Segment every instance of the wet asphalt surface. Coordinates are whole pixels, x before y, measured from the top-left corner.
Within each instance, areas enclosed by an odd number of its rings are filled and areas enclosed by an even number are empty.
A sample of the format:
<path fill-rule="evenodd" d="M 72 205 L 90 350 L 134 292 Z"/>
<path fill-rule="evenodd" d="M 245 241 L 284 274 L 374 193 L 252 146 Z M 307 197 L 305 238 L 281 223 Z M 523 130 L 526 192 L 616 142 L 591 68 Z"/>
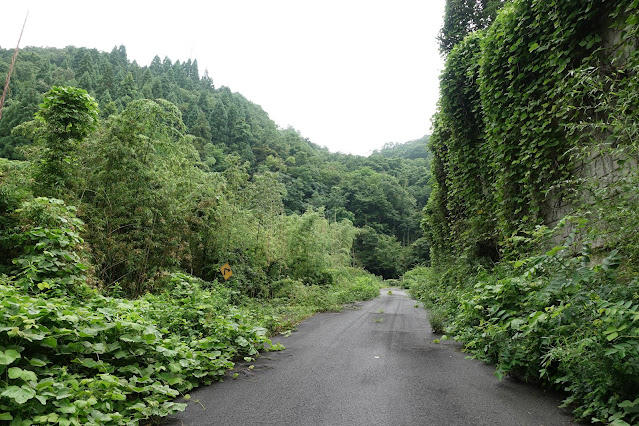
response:
<path fill-rule="evenodd" d="M 494 367 L 467 358 L 456 342 L 432 343 L 441 336 L 431 333 L 426 311 L 399 289 L 392 289 L 390 296 L 386 288 L 378 299 L 356 304 L 338 313 L 323 313 L 306 320 L 289 337 L 279 336 L 271 340 L 284 344 L 287 350 L 262 354 L 254 363 L 240 365 L 223 382 L 193 390 L 185 412 L 164 419 L 163 425 L 452 425 L 485 425 L 532 426 L 571 425 L 571 415 L 557 407 L 561 401 L 561 396 L 508 379 L 500 381 L 494 376 Z"/>

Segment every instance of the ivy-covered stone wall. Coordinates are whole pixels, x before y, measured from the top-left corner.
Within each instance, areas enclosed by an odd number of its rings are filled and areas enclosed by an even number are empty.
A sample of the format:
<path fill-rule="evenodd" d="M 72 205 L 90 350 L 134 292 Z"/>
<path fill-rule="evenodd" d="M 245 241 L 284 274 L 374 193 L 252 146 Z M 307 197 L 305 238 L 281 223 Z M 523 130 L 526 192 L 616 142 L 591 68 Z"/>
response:
<path fill-rule="evenodd" d="M 451 49 L 441 79 L 441 98 L 431 141 L 435 184 L 425 216 L 424 226 L 433 248 L 433 263 L 461 256 L 493 261 L 508 254 L 508 238 L 526 234 L 542 223 L 552 227 L 563 216 L 599 198 L 605 190 L 601 184 L 623 180 L 627 170 L 636 169 L 639 78 L 639 55 L 637 51 L 639 1 L 570 0 L 558 1 L 515 0 L 504 5 L 494 21 L 487 29 L 473 33 Z"/>

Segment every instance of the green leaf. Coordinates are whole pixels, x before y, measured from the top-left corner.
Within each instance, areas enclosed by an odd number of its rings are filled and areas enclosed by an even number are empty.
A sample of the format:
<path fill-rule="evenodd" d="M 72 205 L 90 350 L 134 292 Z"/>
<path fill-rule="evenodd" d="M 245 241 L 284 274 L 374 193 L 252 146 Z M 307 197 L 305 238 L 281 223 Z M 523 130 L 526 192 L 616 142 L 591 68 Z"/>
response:
<path fill-rule="evenodd" d="M 0 351 L 0 365 L 9 365 L 15 361 L 17 359 L 21 358 L 20 354 L 17 351 L 10 349 L 4 352 Z"/>
<path fill-rule="evenodd" d="M 526 322 L 526 321 L 520 318 L 516 318 L 511 321 L 510 326 L 513 329 L 518 330 L 520 326 Z"/>
<path fill-rule="evenodd" d="M 634 407 L 639 406 L 639 398 L 638 398 L 633 401 L 628 400 L 624 400 L 624 401 L 618 404 L 618 407 L 623 408 L 630 408 Z"/>
<path fill-rule="evenodd" d="M 609 341 L 611 341 L 617 338 L 620 335 L 616 332 L 612 332 L 612 333 L 607 335 L 606 338 Z"/>
<path fill-rule="evenodd" d="M 529 44 L 529 52 L 531 52 L 539 48 L 539 44 L 536 42 L 532 42 L 534 43 Z"/>
<path fill-rule="evenodd" d="M 623 420 L 619 419 L 615 419 L 614 421 L 609 424 L 609 426 L 631 426 L 631 425 Z"/>
<path fill-rule="evenodd" d="M 55 404 L 58 405 L 58 411 L 62 413 L 69 414 L 75 414 L 77 411 L 77 406 L 73 404 L 71 404 L 67 401 L 66 400 Z"/>
<path fill-rule="evenodd" d="M 79 331 L 78 334 L 81 337 L 89 337 L 97 335 L 101 329 L 97 328 L 87 327 Z"/>
<path fill-rule="evenodd" d="M 37 377 L 35 373 L 31 371 L 27 370 L 24 370 L 18 367 L 13 367 L 9 368 L 8 373 L 9 378 L 13 379 L 17 379 L 19 378 L 28 381 L 30 380 L 37 381 Z"/>
<path fill-rule="evenodd" d="M 154 343 L 157 339 L 158 338 L 154 335 L 156 334 L 144 334 L 143 337 L 144 341 L 148 344 L 150 344 Z"/>
<path fill-rule="evenodd" d="M 34 390 L 30 388 L 25 385 L 20 387 L 14 386 L 10 386 L 5 389 L 0 395 L 5 396 L 14 400 L 19 404 L 23 404 L 27 401 L 33 398 L 37 394 Z"/>
<path fill-rule="evenodd" d="M 29 364 L 36 367 L 42 367 L 47 365 L 47 362 L 38 358 L 33 358 L 29 360 Z"/>
<path fill-rule="evenodd" d="M 82 365 L 89 368 L 96 368 L 98 369 L 103 368 L 108 364 L 101 360 L 102 361 L 94 361 L 93 359 L 87 358 L 81 358 L 83 359 L 78 359 L 77 362 L 78 362 Z"/>
<path fill-rule="evenodd" d="M 514 52 L 518 48 L 522 41 L 522 38 L 519 38 L 517 42 L 513 43 L 510 48 L 510 52 Z"/>
<path fill-rule="evenodd" d="M 562 250 L 566 248 L 566 246 L 555 246 L 550 250 L 545 253 L 546 255 L 551 257 L 555 255 Z"/>
<path fill-rule="evenodd" d="M 50 424 L 53 423 L 57 423 L 59 416 L 57 413 L 50 413 L 52 414 L 38 416 L 34 417 L 34 421 L 38 423 L 46 423 Z"/>
<path fill-rule="evenodd" d="M 21 332 L 20 335 L 24 338 L 30 341 L 40 341 L 44 339 L 45 335 L 44 333 Z"/>
<path fill-rule="evenodd" d="M 57 341 L 55 338 L 51 337 L 48 337 L 43 339 L 42 338 L 41 345 L 44 346 L 54 349 L 57 348 Z"/>
<path fill-rule="evenodd" d="M 612 270 L 617 268 L 621 262 L 622 258 L 617 249 L 611 251 L 609 255 L 605 258 L 603 259 L 602 264 L 603 268 L 606 270 Z"/>
<path fill-rule="evenodd" d="M 6 412 L 2 413 L 0 413 L 0 420 L 3 420 L 8 421 L 13 419 L 13 417 L 10 413 Z"/>
<path fill-rule="evenodd" d="M 110 422 L 108 421 L 112 420 L 112 416 L 110 415 L 97 410 L 93 410 L 90 415 L 90 417 L 103 423 Z"/>
<path fill-rule="evenodd" d="M 36 385 L 36 389 L 39 391 L 40 391 L 49 387 L 51 387 L 54 385 L 55 381 L 53 378 L 46 378 Z"/>
<path fill-rule="evenodd" d="M 120 335 L 120 340 L 127 342 L 140 342 L 143 340 L 139 337 L 141 336 L 133 336 L 129 334 L 125 334 L 121 336 Z"/>

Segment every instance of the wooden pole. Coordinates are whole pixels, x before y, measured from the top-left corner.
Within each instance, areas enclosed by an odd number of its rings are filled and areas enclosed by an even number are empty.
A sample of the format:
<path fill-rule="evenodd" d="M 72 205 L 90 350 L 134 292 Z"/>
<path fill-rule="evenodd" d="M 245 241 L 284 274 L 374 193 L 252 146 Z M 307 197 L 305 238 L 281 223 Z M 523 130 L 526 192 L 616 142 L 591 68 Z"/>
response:
<path fill-rule="evenodd" d="M 28 10 L 27 12 L 19 38 L 16 48 L 12 57 L 11 63 L 3 91 L 2 96 L 0 99 L 0 120 L 2 117 L 2 112 L 6 96 L 9 86 L 11 75 L 13 71 L 18 53 L 20 43 L 26 23 L 28 16 Z"/>

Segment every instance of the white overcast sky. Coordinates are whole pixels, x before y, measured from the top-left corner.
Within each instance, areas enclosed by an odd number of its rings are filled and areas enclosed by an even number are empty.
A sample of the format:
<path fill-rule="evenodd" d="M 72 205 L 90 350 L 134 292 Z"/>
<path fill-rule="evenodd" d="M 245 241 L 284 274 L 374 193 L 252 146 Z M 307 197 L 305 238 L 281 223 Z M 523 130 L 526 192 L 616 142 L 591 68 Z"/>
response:
<path fill-rule="evenodd" d="M 3 2 L 0 29 L 0 48 L 14 48 L 27 10 L 29 14 L 21 46 L 84 47 L 110 52 L 114 46 L 126 45 L 128 57 L 143 66 L 149 64 L 155 55 L 176 60 L 197 59 L 201 75 L 207 69 L 216 87 L 224 85 L 262 107 L 281 128 L 292 126 L 308 139 L 333 151 L 365 155 L 387 142 L 406 142 L 430 133 L 430 120 L 435 110 L 438 97 L 438 76 L 443 66 L 438 51 L 436 37 L 442 24 L 445 0 L 288 0 L 138 1 L 134 0 L 86 1 L 21 0 Z"/>

